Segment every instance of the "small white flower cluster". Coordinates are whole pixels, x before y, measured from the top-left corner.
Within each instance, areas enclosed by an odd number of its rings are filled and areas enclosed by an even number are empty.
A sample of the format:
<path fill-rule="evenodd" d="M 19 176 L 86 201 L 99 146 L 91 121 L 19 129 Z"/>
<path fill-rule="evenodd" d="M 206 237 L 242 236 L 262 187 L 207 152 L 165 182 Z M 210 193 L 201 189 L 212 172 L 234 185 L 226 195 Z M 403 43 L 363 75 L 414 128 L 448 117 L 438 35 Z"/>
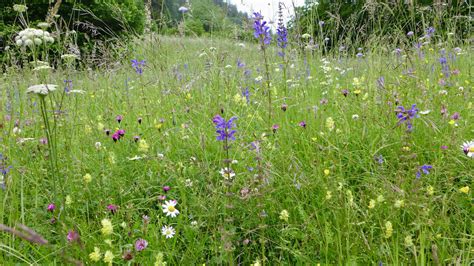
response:
<path fill-rule="evenodd" d="M 54 38 L 50 36 L 50 32 L 46 31 L 40 29 L 28 28 L 19 32 L 15 39 L 17 47 L 18 46 L 24 46 L 31 47 L 36 45 L 40 45 L 44 43 L 54 43 Z"/>

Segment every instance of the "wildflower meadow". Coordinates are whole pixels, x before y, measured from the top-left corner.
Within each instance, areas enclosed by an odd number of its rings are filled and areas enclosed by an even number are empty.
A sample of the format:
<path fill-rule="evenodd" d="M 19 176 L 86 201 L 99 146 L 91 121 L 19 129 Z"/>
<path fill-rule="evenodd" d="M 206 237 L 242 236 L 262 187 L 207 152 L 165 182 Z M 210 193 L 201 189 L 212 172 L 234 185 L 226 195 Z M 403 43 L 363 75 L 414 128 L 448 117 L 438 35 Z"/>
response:
<path fill-rule="evenodd" d="M 430 20 L 419 22 L 416 28 L 393 33 L 392 39 L 371 40 L 359 46 L 347 39 L 335 45 L 329 21 L 315 21 L 316 32 L 299 31 L 281 17 L 290 6 L 279 3 L 278 20 L 272 22 L 257 10 L 248 15 L 247 39 L 192 35 L 184 31 L 167 35 L 149 31 L 129 39 L 128 50 L 115 59 L 86 63 L 74 49 L 57 50 L 53 45 L 73 43 L 75 32 L 59 31 L 54 18 L 41 25 L 31 23 L 16 31 L 5 54 L 0 92 L 0 265 L 472 265 L 474 250 L 473 236 L 474 116 L 472 40 L 458 38 L 455 25 L 444 33 Z M 192 18 L 193 5 L 184 3 L 179 9 L 181 22 Z M 27 4 L 14 6 L 20 22 L 27 22 Z"/>

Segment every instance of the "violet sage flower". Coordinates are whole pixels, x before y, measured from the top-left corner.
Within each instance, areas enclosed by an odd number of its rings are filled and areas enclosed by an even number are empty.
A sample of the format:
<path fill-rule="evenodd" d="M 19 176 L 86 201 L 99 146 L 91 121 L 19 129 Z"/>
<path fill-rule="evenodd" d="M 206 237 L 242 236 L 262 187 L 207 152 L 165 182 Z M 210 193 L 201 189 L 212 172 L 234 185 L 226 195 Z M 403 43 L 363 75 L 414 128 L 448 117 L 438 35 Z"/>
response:
<path fill-rule="evenodd" d="M 147 61 L 143 60 L 138 61 L 137 59 L 133 59 L 132 61 L 131 59 L 132 66 L 134 69 L 136 73 L 141 75 L 143 73 L 143 69 L 146 63 L 146 62 Z"/>
<path fill-rule="evenodd" d="M 413 127 L 412 125 L 412 121 L 413 119 L 418 117 L 418 116 L 417 112 L 420 111 L 416 108 L 416 104 L 413 104 L 411 108 L 412 109 L 406 109 L 402 106 L 398 106 L 396 110 L 396 115 L 398 119 L 398 125 L 405 123 L 407 127 L 407 132 L 411 132 Z"/>
<path fill-rule="evenodd" d="M 237 118 L 236 116 L 232 117 L 227 121 L 219 115 L 215 115 L 212 120 L 215 125 L 217 135 L 216 139 L 219 141 L 235 140 L 235 136 L 234 135 L 236 132 L 236 130 L 231 130 L 236 127 L 235 123 L 234 122 Z"/>
<path fill-rule="evenodd" d="M 422 173 L 426 175 L 427 175 L 431 172 L 428 171 L 433 168 L 431 165 L 424 165 L 420 167 L 419 168 L 419 169 L 416 174 L 416 178 L 418 179 L 420 178 Z"/>
<path fill-rule="evenodd" d="M 263 20 L 263 16 L 258 12 L 254 12 L 254 37 L 258 39 L 262 44 L 262 45 L 266 45 L 270 44 L 271 40 L 270 28 L 267 24 L 267 22 Z"/>

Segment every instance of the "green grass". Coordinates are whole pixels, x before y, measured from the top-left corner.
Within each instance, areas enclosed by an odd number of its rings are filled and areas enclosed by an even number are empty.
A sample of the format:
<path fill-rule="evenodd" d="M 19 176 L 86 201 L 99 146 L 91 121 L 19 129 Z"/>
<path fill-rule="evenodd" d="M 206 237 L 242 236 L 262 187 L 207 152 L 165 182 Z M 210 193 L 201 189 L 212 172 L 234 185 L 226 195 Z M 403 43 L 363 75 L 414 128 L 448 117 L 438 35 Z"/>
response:
<path fill-rule="evenodd" d="M 128 58 L 108 69 L 78 71 L 59 67 L 47 76 L 47 83 L 60 85 L 59 89 L 46 97 L 53 138 L 57 148 L 57 175 L 51 171 L 49 148 L 38 140 L 46 136 L 37 96 L 26 94 L 27 87 L 43 82 L 32 70 L 11 68 L 3 75 L 0 92 L 2 135 L 0 151 L 13 168 L 5 177 L 6 189 L 1 191 L 0 223 L 10 226 L 25 224 L 49 241 L 48 245 L 37 245 L 8 233 L 0 233 L 0 264 L 61 264 L 77 262 L 93 265 L 88 255 L 98 246 L 103 254 L 108 249 L 115 255 L 114 263 L 125 264 L 121 254 L 131 249 L 136 263 L 151 265 L 160 251 L 169 265 L 216 264 L 250 264 L 256 261 L 269 265 L 372 265 L 381 262 L 385 265 L 442 265 L 458 263 L 468 265 L 472 260 L 472 194 L 458 191 L 463 186 L 472 187 L 474 161 L 462 152 L 461 143 L 474 139 L 472 79 L 472 56 L 466 46 L 463 53 L 448 61 L 451 69 L 458 69 L 460 74 L 449 78 L 450 86 L 439 86 L 441 66 L 438 60 L 441 48 L 431 44 L 423 48 L 424 59 L 419 59 L 416 52 L 407 49 L 399 59 L 389 51 L 373 48 L 361 59 L 336 54 L 328 57 L 328 68 L 324 74 L 321 54 L 290 52 L 289 83 L 283 80 L 276 52 L 270 49 L 273 115 L 269 122 L 265 84 L 253 82 L 257 76 L 264 76 L 263 57 L 252 43 L 240 48 L 235 42 L 220 40 L 162 37 L 137 41 L 134 52 L 134 58 L 148 60 L 142 76 L 135 73 Z M 229 150 L 235 177 L 231 184 L 226 184 L 219 172 L 225 165 L 226 153 L 216 139 L 212 117 L 219 113 L 226 119 L 237 115 L 236 139 Z M 399 104 L 409 108 L 413 105 L 432 112 L 413 119 L 413 133 L 407 133 L 405 124 L 398 126 L 395 110 Z M 165 185 L 171 186 L 166 199 L 177 199 L 180 213 L 176 218 L 165 217 L 158 199 Z M 85 94 L 65 95 L 61 114 L 52 115 L 61 100 L 64 79 L 73 79 L 74 89 L 84 90 Z M 104 133 L 104 127 L 114 132 L 118 128 L 126 130 L 125 137 L 116 143 Z M 110 219 L 114 226 L 112 236 L 101 235 L 101 221 L 104 217 Z M 169 240 L 160 234 L 162 225 L 173 225 L 177 234 Z M 65 236 L 70 229 L 80 234 L 80 243 L 68 243 Z M 140 238 L 146 239 L 149 245 L 144 251 L 136 252 L 133 244 Z M 415 179 L 418 168 L 424 164 L 433 166 L 429 174 Z M 149 145 L 148 151 L 141 151 L 133 139 L 136 134 Z M 250 92 L 250 104 L 236 96 L 248 85 Z M 461 115 L 455 126 L 448 123 L 454 111 Z M 260 141 L 260 154 L 250 148 L 253 141 Z M 107 210 L 108 203 L 119 206 L 115 215 Z M 376 79 L 385 77 L 385 88 L 377 88 Z M 45 209 L 50 202 L 58 206 L 52 214 Z M 283 209 L 289 212 L 288 222 L 279 218 Z M 393 225 L 393 232 L 389 237 L 386 227 L 387 220 Z M 237 58 L 246 63 L 245 69 L 236 68 Z M 334 130 L 326 127 L 329 116 L 334 120 Z M 406 236 L 412 236 L 413 246 L 405 246 Z M 93 177 L 91 183 L 85 183 L 83 177 L 88 173 Z M 144 227 L 142 215 L 150 216 L 150 223 Z M 439 114 L 443 105 L 448 109 L 448 117 Z M 243 69 L 252 70 L 251 77 L 246 80 Z M 404 206 L 395 208 L 396 200 L 403 200 Z M 371 199 L 376 201 L 374 209 L 367 208 Z M 116 115 L 124 115 L 120 125 L 115 120 Z M 275 134 L 270 128 L 273 124 L 280 125 Z M 21 132 L 13 133 L 16 120 Z M 381 155 L 385 159 L 381 165 L 375 158 Z M 344 89 L 351 91 L 346 98 L 340 91 Z M 306 121 L 306 129 L 298 126 L 299 121 Z M 289 106 L 285 112 L 280 109 L 283 102 Z M 412 77 L 402 73 L 413 68 Z M 144 158 L 140 160 L 128 160 L 137 155 Z M 21 144 L 21 138 L 35 138 Z M 306 78 L 306 69 L 310 71 L 311 79 Z M 454 47 L 445 47 L 448 54 Z M 290 85 L 286 96 L 285 83 Z"/>

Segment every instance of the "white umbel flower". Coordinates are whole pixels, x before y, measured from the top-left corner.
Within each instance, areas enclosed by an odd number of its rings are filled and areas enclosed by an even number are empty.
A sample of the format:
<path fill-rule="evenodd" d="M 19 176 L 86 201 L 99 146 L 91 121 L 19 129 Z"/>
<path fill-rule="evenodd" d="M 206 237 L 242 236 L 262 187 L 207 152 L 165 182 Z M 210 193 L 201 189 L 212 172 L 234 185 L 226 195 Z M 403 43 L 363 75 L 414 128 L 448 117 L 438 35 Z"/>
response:
<path fill-rule="evenodd" d="M 49 84 L 40 84 L 31 86 L 27 89 L 27 93 L 31 93 L 43 95 L 48 95 L 48 93 L 57 89 L 57 85 Z"/>

